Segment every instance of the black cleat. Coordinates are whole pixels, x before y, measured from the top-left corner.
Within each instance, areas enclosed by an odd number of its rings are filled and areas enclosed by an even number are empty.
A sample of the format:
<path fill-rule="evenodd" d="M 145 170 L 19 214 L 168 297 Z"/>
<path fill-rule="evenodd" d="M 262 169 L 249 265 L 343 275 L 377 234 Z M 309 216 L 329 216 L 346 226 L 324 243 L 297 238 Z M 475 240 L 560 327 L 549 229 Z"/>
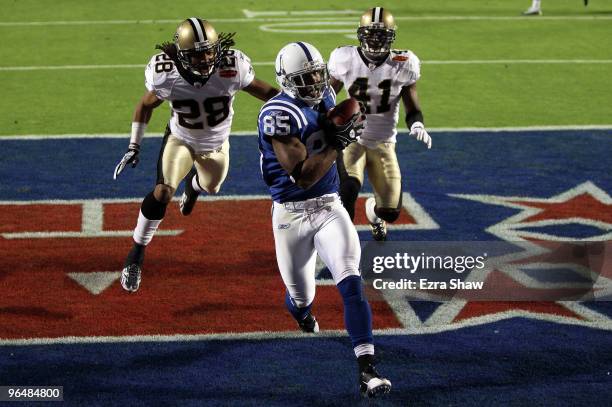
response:
<path fill-rule="evenodd" d="M 360 372 L 360 391 L 363 397 L 374 398 L 390 392 L 392 386 L 390 381 L 379 374 L 376 370 L 373 365 L 369 364 L 365 369 Z"/>
<path fill-rule="evenodd" d="M 129 292 L 136 292 L 139 288 L 141 280 L 141 275 L 142 271 L 141 267 L 144 260 L 145 246 L 134 243 L 134 244 L 127 257 L 124 268 L 121 275 L 121 284 L 124 289 Z"/>
<path fill-rule="evenodd" d="M 180 204 L 180 211 L 183 216 L 188 216 L 192 211 L 197 201 L 199 194 L 200 193 L 193 189 L 192 182 L 197 173 L 196 169 L 193 166 L 185 179 L 185 188 L 181 198 Z"/>
<path fill-rule="evenodd" d="M 315 333 L 319 332 L 319 327 L 318 323 L 315 318 L 311 313 L 308 313 L 304 319 L 302 321 L 298 321 L 298 324 L 301 330 L 306 333 Z"/>
<path fill-rule="evenodd" d="M 376 241 L 386 241 L 387 233 L 387 228 L 386 223 L 383 219 L 381 222 L 370 224 L 373 238 Z"/>
<path fill-rule="evenodd" d="M 365 205 L 366 218 L 367 218 L 370 225 L 373 238 L 376 241 L 385 241 L 387 234 L 387 226 L 385 221 L 377 216 L 375 212 L 376 202 L 374 197 L 371 197 L 366 200 Z"/>
<path fill-rule="evenodd" d="M 131 293 L 136 292 L 139 288 L 141 280 L 141 274 L 142 270 L 139 264 L 134 263 L 127 266 L 123 269 L 121 276 L 121 284 L 123 288 L 127 291 Z"/>

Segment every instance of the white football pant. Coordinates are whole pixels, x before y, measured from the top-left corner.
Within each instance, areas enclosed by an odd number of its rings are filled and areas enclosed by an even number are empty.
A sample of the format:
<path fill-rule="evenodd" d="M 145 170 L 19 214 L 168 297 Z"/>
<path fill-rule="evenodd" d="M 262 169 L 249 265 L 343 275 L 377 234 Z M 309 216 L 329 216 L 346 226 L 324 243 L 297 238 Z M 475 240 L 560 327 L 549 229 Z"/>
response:
<path fill-rule="evenodd" d="M 336 285 L 350 275 L 360 275 L 359 268 L 361 249 L 357 232 L 346 210 L 343 206 L 337 193 L 298 202 L 274 203 L 272 217 L 277 262 L 284 284 L 297 307 L 304 307 L 311 304 L 315 295 L 315 269 L 317 252 L 329 269 Z"/>

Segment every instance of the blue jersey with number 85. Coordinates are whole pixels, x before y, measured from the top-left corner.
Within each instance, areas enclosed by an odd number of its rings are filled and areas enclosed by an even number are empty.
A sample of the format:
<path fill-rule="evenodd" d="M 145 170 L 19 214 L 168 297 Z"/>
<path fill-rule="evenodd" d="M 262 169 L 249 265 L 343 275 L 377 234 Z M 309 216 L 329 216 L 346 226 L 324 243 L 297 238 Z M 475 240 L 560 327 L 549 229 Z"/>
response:
<path fill-rule="evenodd" d="M 259 147 L 261 154 L 261 170 L 264 180 L 268 186 L 273 200 L 277 202 L 300 201 L 320 196 L 338 191 L 338 176 L 335 162 L 321 179 L 308 189 L 303 189 L 297 186 L 291 179 L 289 173 L 283 169 L 276 157 L 272 144 L 272 137 L 298 137 L 306 147 L 309 156 L 321 152 L 327 145 L 323 131 L 319 125 L 319 117 L 335 106 L 335 98 L 332 91 L 326 90 L 323 99 L 319 105 L 311 107 L 302 101 L 291 97 L 283 92 L 269 100 L 261 109 L 258 120 L 258 127 Z"/>

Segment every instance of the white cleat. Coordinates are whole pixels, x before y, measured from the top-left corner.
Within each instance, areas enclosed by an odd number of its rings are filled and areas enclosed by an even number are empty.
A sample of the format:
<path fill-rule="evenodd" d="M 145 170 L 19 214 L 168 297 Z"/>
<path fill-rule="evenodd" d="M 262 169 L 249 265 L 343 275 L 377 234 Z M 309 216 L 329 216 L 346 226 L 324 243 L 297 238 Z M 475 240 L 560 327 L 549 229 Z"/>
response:
<path fill-rule="evenodd" d="M 529 16 L 542 15 L 542 11 L 538 8 L 531 7 L 522 13 L 522 14 L 526 16 Z"/>

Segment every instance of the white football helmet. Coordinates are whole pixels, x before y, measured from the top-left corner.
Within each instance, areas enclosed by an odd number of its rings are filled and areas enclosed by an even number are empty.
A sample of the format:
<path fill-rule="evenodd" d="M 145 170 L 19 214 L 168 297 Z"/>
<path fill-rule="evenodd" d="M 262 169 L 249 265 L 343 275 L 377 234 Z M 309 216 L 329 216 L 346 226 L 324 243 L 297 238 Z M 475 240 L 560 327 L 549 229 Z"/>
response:
<path fill-rule="evenodd" d="M 276 79 L 283 91 L 292 97 L 301 99 L 309 105 L 313 105 L 321 101 L 324 93 L 328 86 L 328 74 L 327 65 L 320 53 L 313 45 L 303 42 L 295 42 L 287 45 L 282 48 L 277 55 L 275 65 L 276 75 Z"/>

